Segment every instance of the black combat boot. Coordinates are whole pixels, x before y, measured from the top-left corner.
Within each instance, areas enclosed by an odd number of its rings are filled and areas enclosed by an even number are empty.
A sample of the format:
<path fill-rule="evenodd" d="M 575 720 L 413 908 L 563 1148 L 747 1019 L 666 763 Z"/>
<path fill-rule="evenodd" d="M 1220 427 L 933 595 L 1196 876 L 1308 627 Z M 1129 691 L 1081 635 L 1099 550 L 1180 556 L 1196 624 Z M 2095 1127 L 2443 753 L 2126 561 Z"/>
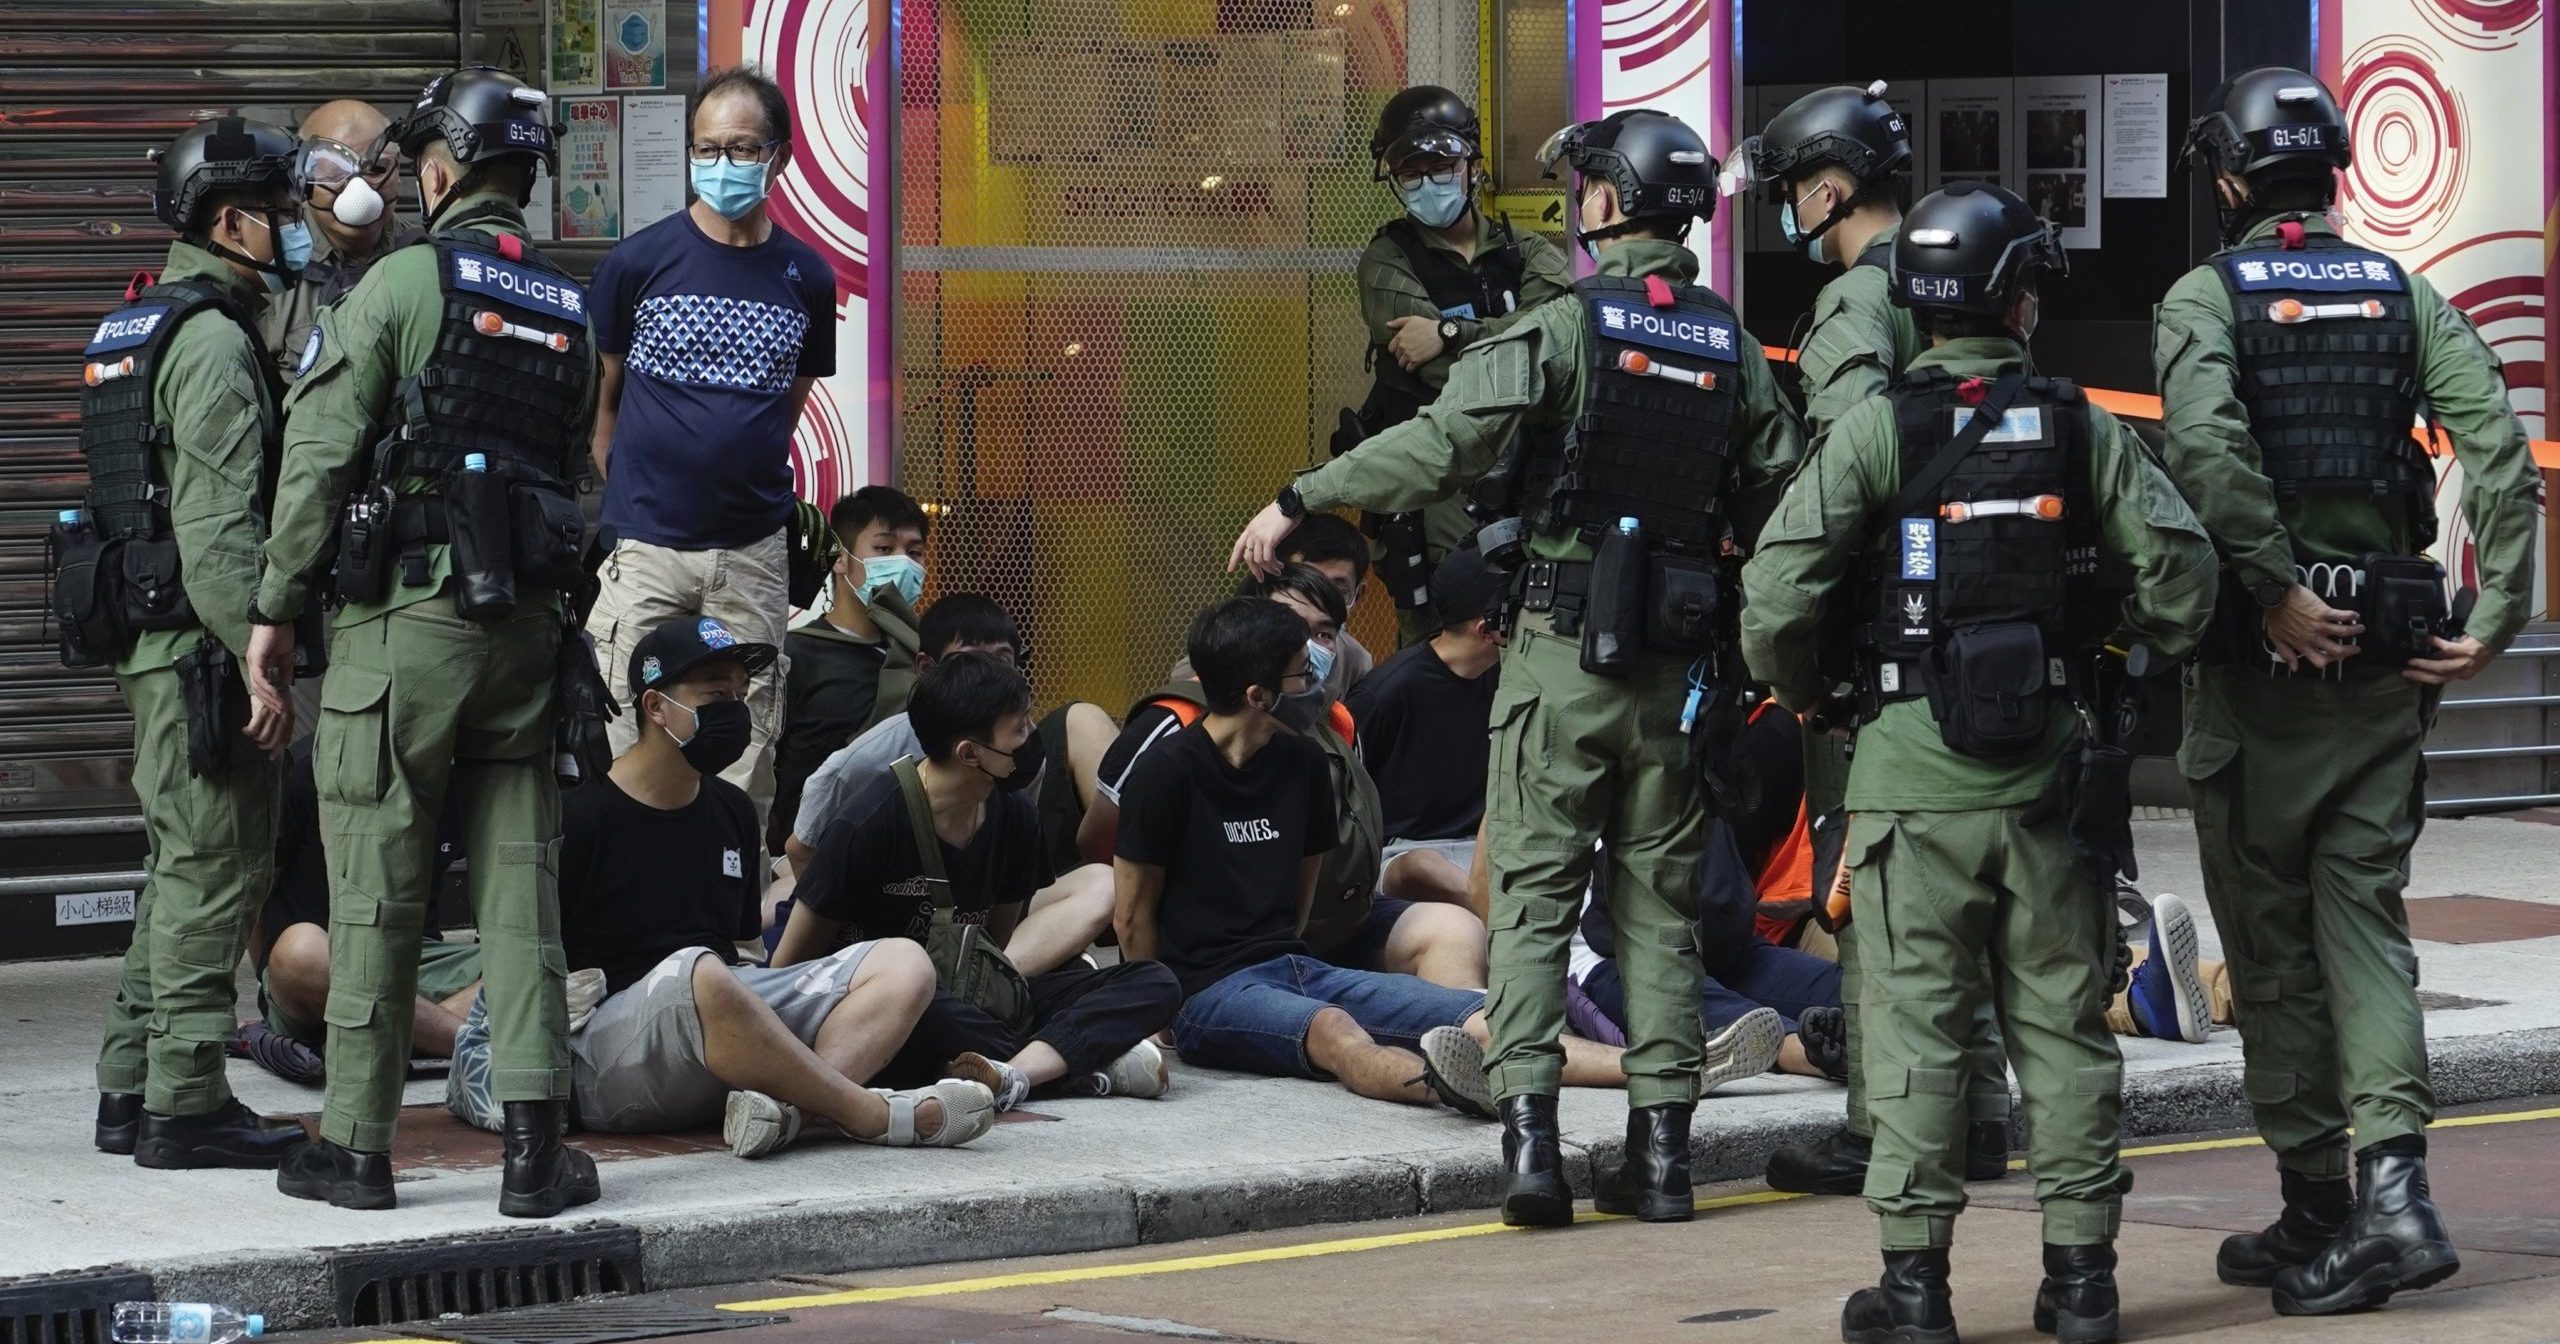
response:
<path fill-rule="evenodd" d="M 2005 1179 L 2009 1171 L 2010 1131 L 2007 1120 L 1971 1121 L 1967 1129 L 1964 1178 L 1968 1183 Z"/>
<path fill-rule="evenodd" d="M 142 1112 L 142 1100 L 139 1094 L 100 1092 L 92 1141 L 98 1151 L 119 1156 L 131 1156 L 135 1149 L 137 1133 Z"/>
<path fill-rule="evenodd" d="M 2217 1276 L 2228 1285 L 2256 1287 L 2271 1286 L 2280 1269 L 2307 1264 L 2344 1229 L 2354 1209 L 2353 1189 L 2347 1179 L 2317 1180 L 2286 1169 L 2280 1171 L 2285 1206 L 2278 1220 L 2259 1232 L 2237 1234 L 2225 1239 L 2216 1255 Z"/>
<path fill-rule="evenodd" d="M 2346 1227 L 2307 1263 L 2278 1271 L 2273 1286 L 2274 1308 L 2282 1315 L 2326 1315 L 2380 1306 L 2398 1291 L 2423 1289 L 2450 1278 L 2460 1267 L 2458 1255 L 2429 1193 L 2422 1138 L 2386 1140 L 2358 1154 L 2359 1199 Z"/>
<path fill-rule="evenodd" d="M 2115 1344 L 2119 1336 L 2119 1297 L 2114 1275 L 2118 1257 L 2112 1241 L 2088 1245 L 2044 1245 L 2042 1259 L 2044 1274 L 2033 1308 L 2033 1326 L 2038 1332 L 2055 1335 L 2060 1344 Z"/>
<path fill-rule="evenodd" d="M 299 1124 L 274 1125 L 233 1098 L 218 1110 L 203 1115 L 165 1116 L 143 1109 L 136 1133 L 133 1155 L 137 1166 L 154 1169 L 275 1169 L 288 1152 L 305 1140 Z"/>
<path fill-rule="evenodd" d="M 396 1207 L 396 1196 L 387 1154 L 355 1151 L 324 1139 L 310 1139 L 288 1154 L 278 1172 L 278 1191 L 294 1198 L 326 1202 L 338 1208 L 357 1210 L 388 1210 Z"/>
<path fill-rule="evenodd" d="M 1843 1127 L 1817 1142 L 1782 1146 L 1772 1154 L 1765 1172 L 1766 1183 L 1773 1189 L 1795 1193 L 1855 1196 L 1861 1194 L 1872 1149 L 1871 1140 Z"/>
<path fill-rule="evenodd" d="M 1952 1311 L 1947 1248 L 1883 1252 L 1884 1271 L 1876 1287 L 1858 1289 L 1847 1300 L 1841 1318 L 1841 1337 L 1845 1344 L 1960 1344 Z"/>
<path fill-rule="evenodd" d="M 1573 1195 L 1563 1173 L 1556 1097 L 1550 1095 L 1522 1094 L 1502 1100 L 1498 1107 L 1503 1128 L 1504 1179 L 1502 1197 L 1502 1218 L 1507 1225 L 1527 1227 L 1560 1227 L 1573 1221 Z"/>
<path fill-rule="evenodd" d="M 565 1144 L 566 1118 L 565 1102 L 504 1102 L 504 1167 L 499 1212 L 510 1217 L 550 1218 L 568 1208 L 594 1202 L 600 1197 L 600 1184 L 593 1158 Z"/>
<path fill-rule="evenodd" d="M 1690 1135 L 1693 1106 L 1686 1104 L 1668 1103 L 1630 1109 L 1623 1158 L 1614 1173 L 1596 1183 L 1595 1207 L 1599 1212 L 1621 1215 L 1632 1214 L 1645 1222 L 1686 1222 L 1694 1218 L 1694 1200 L 1689 1170 Z"/>

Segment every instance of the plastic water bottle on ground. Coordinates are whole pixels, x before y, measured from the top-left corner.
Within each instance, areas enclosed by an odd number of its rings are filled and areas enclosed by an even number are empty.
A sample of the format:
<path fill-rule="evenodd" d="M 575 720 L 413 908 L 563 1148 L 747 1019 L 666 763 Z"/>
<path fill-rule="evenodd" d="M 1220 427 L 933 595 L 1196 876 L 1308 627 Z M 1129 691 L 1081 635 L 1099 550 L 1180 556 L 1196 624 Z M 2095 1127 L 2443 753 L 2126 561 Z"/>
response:
<path fill-rule="evenodd" d="M 266 1332 L 262 1315 L 240 1313 L 228 1307 L 197 1303 L 125 1302 L 114 1307 L 111 1338 L 118 1344 L 228 1344 L 246 1338 L 260 1337 Z"/>

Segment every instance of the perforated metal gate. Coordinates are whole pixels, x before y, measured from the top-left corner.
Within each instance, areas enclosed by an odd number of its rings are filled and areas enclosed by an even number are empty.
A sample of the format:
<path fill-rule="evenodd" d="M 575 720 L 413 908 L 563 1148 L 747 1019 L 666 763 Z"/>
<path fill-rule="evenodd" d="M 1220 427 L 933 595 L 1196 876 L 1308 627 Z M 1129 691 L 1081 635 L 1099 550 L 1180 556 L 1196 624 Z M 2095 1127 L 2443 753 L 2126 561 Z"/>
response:
<path fill-rule="evenodd" d="M 1025 623 L 1042 704 L 1091 698 L 1116 712 L 1163 679 L 1189 616 L 1232 586 L 1221 568 L 1236 530 L 1313 453 L 1366 384 L 1352 263 L 1395 201 L 1371 176 L 1366 142 L 1384 99 L 1409 82 L 1431 80 L 1475 96 L 1477 0 L 907 0 L 900 15 L 899 483 L 940 510 L 927 561 L 934 592 L 986 591 Z M 1354 625 L 1379 651 L 1392 646 L 1392 613 L 1373 588 Z"/>

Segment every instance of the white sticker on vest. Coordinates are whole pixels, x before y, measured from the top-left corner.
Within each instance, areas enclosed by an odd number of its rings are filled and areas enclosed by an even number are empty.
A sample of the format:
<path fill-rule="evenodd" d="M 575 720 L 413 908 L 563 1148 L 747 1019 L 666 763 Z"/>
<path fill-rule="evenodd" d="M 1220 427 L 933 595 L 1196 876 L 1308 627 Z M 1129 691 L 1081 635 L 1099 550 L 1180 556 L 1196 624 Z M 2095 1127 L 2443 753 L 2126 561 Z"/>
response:
<path fill-rule="evenodd" d="M 1981 442 L 1988 444 L 2037 444 L 2045 442 L 2045 425 L 2041 407 L 2013 407 L 2005 413 L 2001 420 L 1986 432 Z M 1954 409 L 1953 432 L 1961 433 L 1973 417 L 1976 408 L 1960 406 Z"/>

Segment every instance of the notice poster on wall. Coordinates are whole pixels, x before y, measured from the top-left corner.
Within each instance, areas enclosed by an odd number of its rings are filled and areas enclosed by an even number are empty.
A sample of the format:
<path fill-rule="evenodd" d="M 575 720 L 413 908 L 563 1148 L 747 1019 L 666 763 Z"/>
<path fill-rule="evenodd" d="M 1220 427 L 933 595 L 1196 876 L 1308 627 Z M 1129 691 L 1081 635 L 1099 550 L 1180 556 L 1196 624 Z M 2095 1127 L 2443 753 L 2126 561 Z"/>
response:
<path fill-rule="evenodd" d="M 477 58 L 537 88 L 545 87 L 547 72 L 543 51 L 545 0 L 480 0 L 476 8 Z"/>
<path fill-rule="evenodd" d="M 1934 191 L 1953 181 L 1974 180 L 2006 185 L 2012 127 L 2012 83 L 2005 79 L 1939 79 L 1930 82 L 1929 132 L 1930 156 L 1925 190 Z"/>
<path fill-rule="evenodd" d="M 555 95 L 601 92 L 603 88 L 601 0 L 546 0 L 548 69 L 550 74 L 546 87 Z"/>
<path fill-rule="evenodd" d="M 561 98 L 559 104 L 566 127 L 560 144 L 559 237 L 563 240 L 614 240 L 622 235 L 621 184 L 621 100 L 614 97 Z"/>
<path fill-rule="evenodd" d="M 538 173 L 525 209 L 529 235 L 534 242 L 553 241 L 557 237 L 556 198 L 556 185 L 551 175 L 547 172 Z"/>
<path fill-rule="evenodd" d="M 2056 226 L 2067 249 L 2091 249 L 2100 246 L 2102 208 L 2097 167 L 2103 160 L 2100 76 L 2021 77 L 2015 81 L 2015 105 L 2022 132 L 2011 137 L 2016 159 L 2007 185 L 2020 194 L 2037 214 Z"/>
<path fill-rule="evenodd" d="M 2122 198 L 2166 198 L 2171 149 L 2168 113 L 2168 76 L 2164 74 L 2104 75 L 2104 196 Z"/>
<path fill-rule="evenodd" d="M 666 82 L 666 0 L 606 0 L 604 7 L 605 88 L 612 90 L 665 88 Z"/>
<path fill-rule="evenodd" d="M 625 233 L 634 233 L 684 208 L 688 174 L 685 98 L 680 95 L 627 97 L 623 100 L 622 153 L 623 220 Z"/>

